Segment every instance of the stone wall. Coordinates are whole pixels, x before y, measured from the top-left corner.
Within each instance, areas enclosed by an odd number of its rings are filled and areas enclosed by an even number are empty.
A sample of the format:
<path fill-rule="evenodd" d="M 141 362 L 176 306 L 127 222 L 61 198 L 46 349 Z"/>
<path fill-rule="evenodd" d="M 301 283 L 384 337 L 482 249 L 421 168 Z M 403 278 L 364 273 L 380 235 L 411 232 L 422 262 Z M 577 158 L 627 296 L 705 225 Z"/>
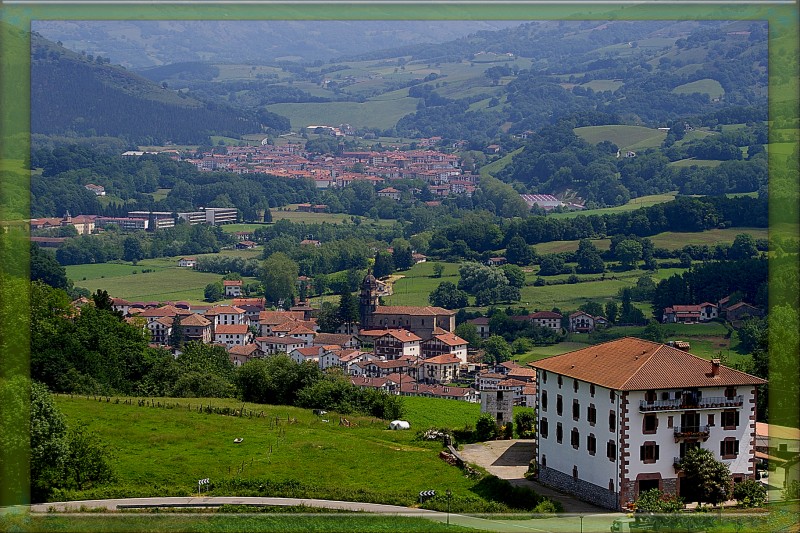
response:
<path fill-rule="evenodd" d="M 545 485 L 567 492 L 574 495 L 580 499 L 599 506 L 609 509 L 617 510 L 618 495 L 607 489 L 579 479 L 575 480 L 571 475 L 546 467 L 540 465 L 538 481 Z"/>

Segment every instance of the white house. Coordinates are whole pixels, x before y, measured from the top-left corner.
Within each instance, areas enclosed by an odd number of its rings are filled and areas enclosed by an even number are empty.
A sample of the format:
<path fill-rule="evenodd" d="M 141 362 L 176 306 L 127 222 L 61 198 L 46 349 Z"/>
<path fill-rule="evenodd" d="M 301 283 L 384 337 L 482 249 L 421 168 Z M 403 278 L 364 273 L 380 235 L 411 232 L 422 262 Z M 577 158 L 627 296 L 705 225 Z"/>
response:
<path fill-rule="evenodd" d="M 490 336 L 489 317 L 478 317 L 473 319 L 467 320 L 468 323 L 475 325 L 477 332 L 481 339 L 485 339 Z"/>
<path fill-rule="evenodd" d="M 178 262 L 178 267 L 183 267 L 194 268 L 196 265 L 196 258 L 192 257 L 183 257 L 185 258 L 181 258 Z"/>
<path fill-rule="evenodd" d="M 223 280 L 224 293 L 226 298 L 237 298 L 241 296 L 242 292 L 242 288 L 243 282 L 240 280 Z"/>
<path fill-rule="evenodd" d="M 235 306 L 220 305 L 211 308 L 205 312 L 204 316 L 213 323 L 215 328 L 220 325 L 249 325 L 246 311 Z"/>
<path fill-rule="evenodd" d="M 420 346 L 421 338 L 415 334 L 407 330 L 401 329 L 386 330 L 385 334 L 377 338 L 374 344 L 374 351 L 377 356 L 389 359 L 397 359 L 404 356 L 418 357 L 421 355 Z"/>
<path fill-rule="evenodd" d="M 263 353 L 269 355 L 281 354 L 282 353 L 288 354 L 296 349 L 305 347 L 304 341 L 291 337 L 281 337 L 267 336 L 265 337 L 256 337 L 255 342 Z"/>
<path fill-rule="evenodd" d="M 324 351 L 321 347 L 313 346 L 307 346 L 309 347 L 297 348 L 288 353 L 291 359 L 300 364 L 310 361 L 316 362 L 318 363 Z"/>
<path fill-rule="evenodd" d="M 237 345 L 243 345 L 251 343 L 251 334 L 247 325 L 245 324 L 232 324 L 230 325 L 219 325 L 214 328 L 214 342 L 216 343 L 223 344 L 230 348 Z"/>
<path fill-rule="evenodd" d="M 459 337 L 453 333 L 448 332 L 446 333 L 436 334 L 431 338 L 421 343 L 421 349 L 422 357 L 427 358 L 435 357 L 441 355 L 450 355 L 458 358 L 463 364 L 467 364 L 467 341 Z"/>
<path fill-rule="evenodd" d="M 427 383 L 450 383 L 456 380 L 461 362 L 459 358 L 452 355 L 445 354 L 429 358 L 422 361 L 422 374 L 419 380 Z"/>
<path fill-rule="evenodd" d="M 763 384 L 764 380 L 721 365 L 718 360 L 708 361 L 672 347 L 635 338 L 623 338 L 530 363 L 537 371 L 536 411 L 539 428 L 535 457 L 540 482 L 609 509 L 621 509 L 635 500 L 641 492 L 655 487 L 672 494 L 685 495 L 693 488 L 681 483 L 680 458 L 693 447 L 705 447 L 729 467 L 734 481 L 755 477 L 755 415 L 756 385 Z"/>

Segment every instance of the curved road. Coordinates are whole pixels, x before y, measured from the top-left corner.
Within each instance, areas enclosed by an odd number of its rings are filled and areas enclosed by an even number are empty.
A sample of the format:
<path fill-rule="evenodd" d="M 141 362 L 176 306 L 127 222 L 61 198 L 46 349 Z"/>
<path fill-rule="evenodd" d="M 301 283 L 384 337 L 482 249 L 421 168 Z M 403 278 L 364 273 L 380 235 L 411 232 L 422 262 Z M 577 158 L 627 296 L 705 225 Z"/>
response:
<path fill-rule="evenodd" d="M 161 508 L 190 508 L 217 507 L 225 504 L 236 505 L 267 506 L 297 506 L 301 505 L 357 512 L 419 517 L 442 522 L 446 522 L 483 531 L 502 533 L 521 532 L 539 532 L 570 533 L 579 531 L 601 533 L 607 533 L 613 520 L 622 515 L 605 513 L 592 515 L 584 514 L 569 514 L 531 519 L 529 515 L 520 515 L 518 519 L 508 516 L 495 518 L 490 515 L 474 516 L 381 504 L 313 499 L 260 497 L 158 497 L 154 498 L 139 498 L 56 502 L 30 505 L 31 513 L 40 513 L 105 509 L 109 511 Z M 120 519 L 124 519 L 125 515 L 120 515 Z M 99 515 L 93 511 L 92 516 Z"/>

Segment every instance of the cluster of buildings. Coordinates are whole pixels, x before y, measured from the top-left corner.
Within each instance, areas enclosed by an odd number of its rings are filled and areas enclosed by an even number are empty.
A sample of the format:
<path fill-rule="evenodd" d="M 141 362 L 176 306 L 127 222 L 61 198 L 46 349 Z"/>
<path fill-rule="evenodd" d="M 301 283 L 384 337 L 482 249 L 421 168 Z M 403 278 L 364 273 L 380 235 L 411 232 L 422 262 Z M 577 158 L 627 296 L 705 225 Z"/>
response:
<path fill-rule="evenodd" d="M 717 319 L 724 319 L 735 324 L 747 318 L 761 317 L 765 314 L 763 310 L 743 301 L 731 304 L 731 296 L 727 296 L 716 303 L 705 302 L 693 305 L 673 305 L 664 309 L 662 323 L 679 323 L 688 324 L 708 322 Z"/>
<path fill-rule="evenodd" d="M 471 195 L 477 186 L 478 176 L 462 171 L 458 156 L 429 149 L 422 149 L 406 151 L 355 151 L 313 158 L 296 143 L 279 146 L 263 144 L 261 146 L 227 147 L 225 154 L 210 152 L 184 159 L 203 171 L 225 171 L 239 174 L 262 173 L 299 179 L 304 178 L 315 180 L 317 188 L 344 187 L 355 181 L 366 181 L 378 186 L 397 179 L 418 179 L 427 183 L 432 193 L 439 196 L 466 194 Z M 399 192 L 387 186 L 381 189 L 379 195 L 399 200 Z"/>
<path fill-rule="evenodd" d="M 47 229 L 68 226 L 74 227 L 79 235 L 90 235 L 97 229 L 104 228 L 113 224 L 125 231 L 132 231 L 143 230 L 152 231 L 175 226 L 177 221 L 182 220 L 191 225 L 201 224 L 216 225 L 235 223 L 238 218 L 238 210 L 234 208 L 222 208 L 206 207 L 196 211 L 186 212 L 130 211 L 126 217 L 110 217 L 94 215 L 83 215 L 71 216 L 68 210 L 63 217 L 30 219 L 30 230 Z"/>

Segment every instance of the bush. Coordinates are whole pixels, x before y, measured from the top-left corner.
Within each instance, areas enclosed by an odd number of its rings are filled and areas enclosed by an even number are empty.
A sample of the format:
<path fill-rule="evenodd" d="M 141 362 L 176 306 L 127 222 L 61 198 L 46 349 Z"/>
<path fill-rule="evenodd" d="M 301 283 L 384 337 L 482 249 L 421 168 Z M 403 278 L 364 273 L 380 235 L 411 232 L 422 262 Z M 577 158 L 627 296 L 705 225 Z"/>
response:
<path fill-rule="evenodd" d="M 795 500 L 800 499 L 800 481 L 792 480 L 788 485 L 782 492 L 782 498 L 785 500 Z"/>
<path fill-rule="evenodd" d="M 504 438 L 507 439 L 512 439 L 513 437 L 514 426 L 513 422 L 509 421 L 504 427 Z"/>
<path fill-rule="evenodd" d="M 738 501 L 738 505 L 745 508 L 754 507 L 760 507 L 764 505 L 767 499 L 767 491 L 763 484 L 752 479 L 748 479 L 734 485 L 733 490 L 733 498 Z"/>
<path fill-rule="evenodd" d="M 498 430 L 496 422 L 493 416 L 488 413 L 484 413 L 477 419 L 475 430 L 475 438 L 479 441 L 486 441 L 494 439 L 497 436 Z"/>

